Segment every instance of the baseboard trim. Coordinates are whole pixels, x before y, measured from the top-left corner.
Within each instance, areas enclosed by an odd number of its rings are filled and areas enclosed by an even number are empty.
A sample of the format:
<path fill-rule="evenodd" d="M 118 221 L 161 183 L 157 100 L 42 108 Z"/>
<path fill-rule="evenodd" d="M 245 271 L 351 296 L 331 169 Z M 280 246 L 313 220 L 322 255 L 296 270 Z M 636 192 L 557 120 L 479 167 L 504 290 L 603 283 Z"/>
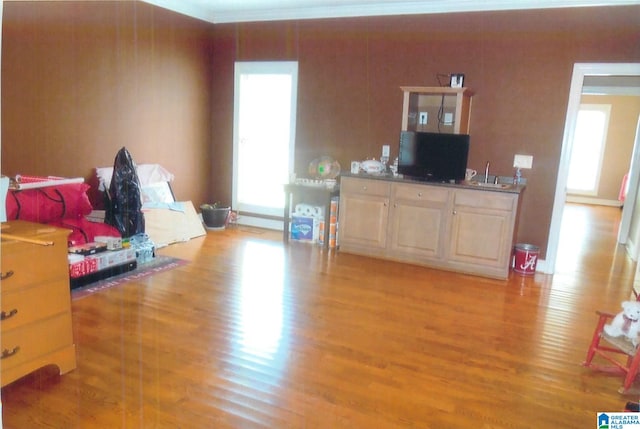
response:
<path fill-rule="evenodd" d="M 551 271 L 550 273 L 548 269 L 549 267 L 547 265 L 546 260 L 540 260 L 540 258 L 537 262 L 536 267 L 536 272 L 540 272 L 546 274 L 553 274 Z"/>
<path fill-rule="evenodd" d="M 252 216 L 247 214 L 239 213 L 236 222 L 237 224 L 242 225 L 273 230 L 283 231 L 284 227 L 284 224 L 282 219 L 279 220 L 270 218 Z"/>
<path fill-rule="evenodd" d="M 618 207 L 622 207 L 623 203 L 618 200 L 603 199 L 592 197 L 588 197 L 572 195 L 566 195 L 566 202 L 571 203 L 587 204 L 596 205 L 609 206 Z"/>
<path fill-rule="evenodd" d="M 629 237 L 624 245 L 626 251 L 628 256 L 635 262 L 637 262 L 638 248 L 638 244 Z"/>

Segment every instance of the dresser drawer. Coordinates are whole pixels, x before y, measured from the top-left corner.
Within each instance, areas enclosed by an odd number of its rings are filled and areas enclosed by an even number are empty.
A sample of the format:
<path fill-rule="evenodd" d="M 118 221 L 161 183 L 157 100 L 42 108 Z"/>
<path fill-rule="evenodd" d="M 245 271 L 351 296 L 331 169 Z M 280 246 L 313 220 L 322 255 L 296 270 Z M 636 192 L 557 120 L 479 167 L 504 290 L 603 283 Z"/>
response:
<path fill-rule="evenodd" d="M 3 332 L 0 340 L 2 353 L 0 360 L 3 372 L 14 367 L 69 346 L 73 343 L 71 319 L 70 312 L 64 314 Z"/>
<path fill-rule="evenodd" d="M 341 188 L 341 193 L 355 193 L 365 195 L 388 197 L 390 194 L 390 186 L 389 182 L 380 180 L 349 178 L 346 177 L 341 180 L 340 190 Z"/>
<path fill-rule="evenodd" d="M 3 334 L 7 331 L 44 318 L 50 317 L 56 314 L 70 311 L 70 294 L 68 281 L 63 280 L 47 284 L 43 284 L 33 287 L 25 287 L 9 292 L 5 292 L 3 287 L 0 303 L 1 318 L 0 323 Z"/>
<path fill-rule="evenodd" d="M 14 242 L 8 243 L 3 242 L 0 263 L 2 274 L 1 286 L 3 291 L 15 290 L 25 286 L 34 285 L 69 278 L 66 241 L 62 243 L 55 243 L 49 246 L 44 246 L 35 244 Z"/>
<path fill-rule="evenodd" d="M 454 195 L 454 204 L 457 206 L 465 206 L 477 208 L 511 211 L 515 210 L 518 198 L 517 194 L 495 192 L 487 191 L 465 190 L 457 190 Z"/>
<path fill-rule="evenodd" d="M 450 192 L 447 188 L 443 187 L 421 185 L 403 184 L 394 184 L 393 187 L 394 197 L 397 199 L 412 201 L 428 201 L 433 202 L 446 203 L 449 199 Z"/>

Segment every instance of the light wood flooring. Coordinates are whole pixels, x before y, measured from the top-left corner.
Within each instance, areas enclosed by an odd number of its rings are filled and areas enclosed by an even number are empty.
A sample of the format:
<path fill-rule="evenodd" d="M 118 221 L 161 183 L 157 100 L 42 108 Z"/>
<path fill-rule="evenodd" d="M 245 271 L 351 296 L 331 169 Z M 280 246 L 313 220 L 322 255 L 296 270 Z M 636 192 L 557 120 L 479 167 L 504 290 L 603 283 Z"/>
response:
<path fill-rule="evenodd" d="M 635 266 L 614 241 L 620 214 L 617 208 L 570 205 L 567 209 L 556 275 L 513 276 L 507 281 L 492 280 L 322 250 L 299 242 L 283 245 L 280 233 L 242 228 L 211 232 L 207 236 L 161 249 L 160 253 L 190 260 L 188 265 L 72 301 L 78 368 L 62 377 L 50 366 L 1 389 L 5 429 L 66 428 L 383 428 L 595 428 L 597 411 L 621 411 L 630 397 L 617 394 L 620 378 L 593 372 L 581 366 L 596 319 L 595 309 L 618 310 L 620 302 L 630 297 Z"/>

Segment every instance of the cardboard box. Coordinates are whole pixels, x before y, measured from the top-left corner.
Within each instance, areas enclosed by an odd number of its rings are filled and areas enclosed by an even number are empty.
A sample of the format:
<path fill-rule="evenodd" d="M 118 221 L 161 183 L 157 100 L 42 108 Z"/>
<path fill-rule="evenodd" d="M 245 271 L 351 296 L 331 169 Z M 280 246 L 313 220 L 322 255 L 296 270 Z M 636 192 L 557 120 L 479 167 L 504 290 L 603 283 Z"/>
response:
<path fill-rule="evenodd" d="M 319 240 L 320 219 L 305 216 L 293 215 L 291 218 L 291 229 L 290 227 L 291 234 L 290 239 L 314 243 Z"/>
<path fill-rule="evenodd" d="M 332 222 L 327 225 L 324 220 L 321 220 L 319 227 L 319 236 L 318 241 L 320 245 L 325 245 L 324 240 L 325 236 L 326 228 L 329 228 L 328 239 L 328 248 L 337 248 L 337 234 L 338 226 L 337 222 Z"/>
<path fill-rule="evenodd" d="M 70 278 L 79 278 L 98 271 L 98 262 L 95 258 L 87 257 L 82 260 L 75 262 L 69 264 L 69 272 Z"/>
<path fill-rule="evenodd" d="M 102 236 L 95 236 L 94 241 L 98 243 L 102 243 L 106 244 L 107 248 L 107 250 L 115 250 L 120 249 L 123 247 L 122 238 L 118 237 Z"/>
<path fill-rule="evenodd" d="M 172 208 L 152 208 L 144 206 L 142 210 L 145 218 L 145 232 L 154 244 L 156 249 L 158 249 L 176 242 L 184 242 L 196 237 L 203 236 L 207 234 L 201 218 L 196 211 L 191 201 L 177 202 L 171 205 Z M 182 210 L 176 210 L 178 206 Z"/>
<path fill-rule="evenodd" d="M 93 259 L 97 261 L 98 270 L 101 270 L 125 263 L 136 259 L 136 253 L 135 249 L 129 248 L 125 249 L 103 252 L 93 255 L 87 257 L 86 259 Z"/>
<path fill-rule="evenodd" d="M 69 253 L 84 255 L 90 255 L 106 251 L 108 246 L 104 243 L 92 242 L 91 243 L 87 243 L 75 246 L 69 247 L 68 250 Z"/>

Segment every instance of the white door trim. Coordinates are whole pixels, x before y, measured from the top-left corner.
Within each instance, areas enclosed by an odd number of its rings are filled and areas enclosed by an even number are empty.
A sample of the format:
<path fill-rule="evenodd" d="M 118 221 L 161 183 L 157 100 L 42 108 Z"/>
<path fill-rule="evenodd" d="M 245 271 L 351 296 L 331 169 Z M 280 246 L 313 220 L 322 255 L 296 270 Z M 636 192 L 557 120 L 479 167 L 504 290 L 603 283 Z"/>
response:
<path fill-rule="evenodd" d="M 555 269 L 563 211 L 566 198 L 566 189 L 568 172 L 578 111 L 580 104 L 585 76 L 606 76 L 610 75 L 623 76 L 640 76 L 640 63 L 576 63 L 573 70 L 566 117 L 561 154 L 559 162 L 558 175 L 546 254 L 544 261 L 540 261 L 539 270 L 552 275 Z M 629 196 L 630 198 L 633 184 L 633 201 L 637 192 L 639 171 L 636 150 L 632 162 L 632 172 L 635 172 L 635 177 L 629 177 Z M 632 204 L 625 204 L 621 224 L 625 222 L 630 223 L 632 212 Z"/>
<path fill-rule="evenodd" d="M 290 75 L 292 80 L 292 89 L 290 103 L 291 112 L 289 134 L 290 145 L 289 147 L 287 179 L 294 170 L 294 159 L 297 109 L 298 61 L 236 61 L 234 69 L 234 98 L 233 153 L 232 194 L 232 206 L 239 211 L 237 222 L 243 224 L 271 229 L 283 230 L 283 210 L 274 208 L 263 208 L 239 203 L 238 199 L 239 179 L 238 174 L 239 150 L 240 78 L 244 74 L 263 74 Z M 252 216 L 243 212 L 253 210 L 257 216 Z M 284 204 L 284 190 L 283 192 L 283 206 Z"/>

